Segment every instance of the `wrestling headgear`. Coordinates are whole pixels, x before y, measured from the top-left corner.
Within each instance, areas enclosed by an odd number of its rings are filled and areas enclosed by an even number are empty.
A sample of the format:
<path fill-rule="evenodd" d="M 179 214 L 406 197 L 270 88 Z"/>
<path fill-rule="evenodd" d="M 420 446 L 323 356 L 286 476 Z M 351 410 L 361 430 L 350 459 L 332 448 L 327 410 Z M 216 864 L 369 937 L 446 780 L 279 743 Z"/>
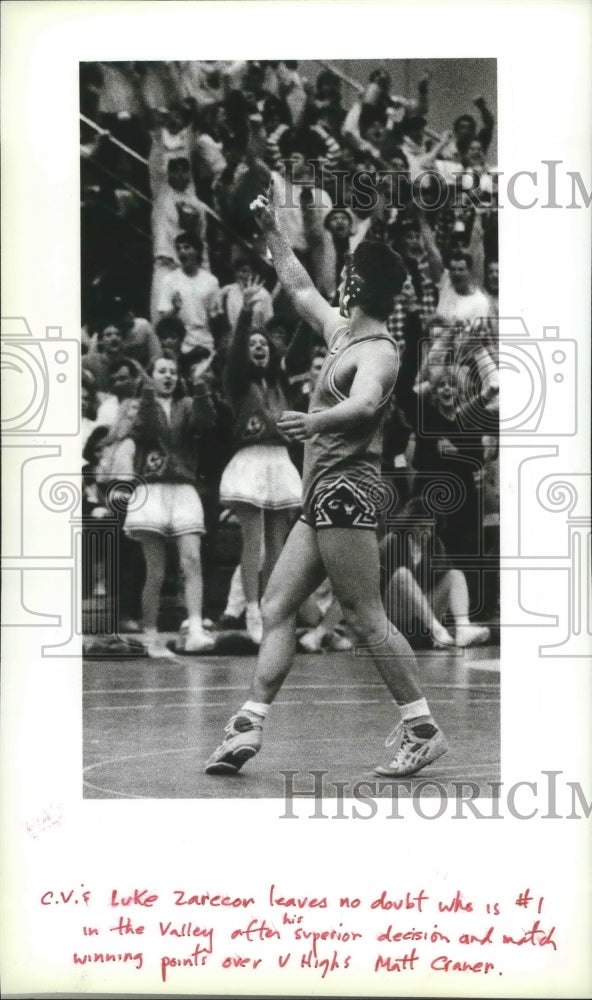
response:
<path fill-rule="evenodd" d="M 366 241 L 358 245 L 352 256 L 346 258 L 346 271 L 343 304 L 343 310 L 347 315 L 355 305 L 359 305 L 368 316 L 385 321 L 391 310 L 394 297 L 400 293 L 407 275 L 405 266 L 400 256 L 392 251 L 385 243 L 377 241 Z"/>

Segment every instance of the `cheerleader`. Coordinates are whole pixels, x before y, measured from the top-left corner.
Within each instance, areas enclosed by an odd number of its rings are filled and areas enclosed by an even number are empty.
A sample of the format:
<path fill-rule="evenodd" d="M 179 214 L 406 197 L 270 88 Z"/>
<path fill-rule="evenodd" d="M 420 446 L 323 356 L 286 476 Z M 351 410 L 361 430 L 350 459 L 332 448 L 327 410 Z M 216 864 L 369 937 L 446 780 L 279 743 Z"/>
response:
<path fill-rule="evenodd" d="M 205 382 L 191 397 L 174 398 L 178 383 L 177 364 L 172 360 L 160 357 L 149 369 L 152 379 L 145 383 L 133 435 L 135 446 L 135 473 L 144 478 L 146 495 L 144 504 L 130 506 L 125 525 L 125 533 L 141 542 L 146 565 L 146 579 L 142 599 L 146 651 L 150 657 L 174 659 L 174 654 L 158 639 L 157 624 L 160 596 L 165 574 L 165 548 L 167 539 L 174 538 L 177 542 L 183 575 L 189 630 L 177 644 L 176 651 L 182 653 L 205 652 L 213 647 L 215 641 L 203 630 L 202 613 L 203 590 L 200 551 L 200 535 L 204 533 L 204 519 L 202 505 L 194 485 L 196 437 L 215 424 L 215 410 Z"/>
<path fill-rule="evenodd" d="M 299 474 L 289 456 L 284 438 L 277 429 L 277 421 L 287 405 L 280 359 L 272 342 L 261 332 L 252 332 L 252 312 L 261 282 L 254 277 L 243 290 L 244 302 L 229 349 L 225 372 L 225 388 L 233 410 L 235 454 L 223 472 L 220 487 L 220 502 L 232 510 L 240 525 L 242 536 L 241 574 L 246 603 L 246 621 L 248 634 L 258 644 L 262 641 L 262 628 L 259 599 L 285 541 L 296 510 L 300 507 L 302 486 Z"/>

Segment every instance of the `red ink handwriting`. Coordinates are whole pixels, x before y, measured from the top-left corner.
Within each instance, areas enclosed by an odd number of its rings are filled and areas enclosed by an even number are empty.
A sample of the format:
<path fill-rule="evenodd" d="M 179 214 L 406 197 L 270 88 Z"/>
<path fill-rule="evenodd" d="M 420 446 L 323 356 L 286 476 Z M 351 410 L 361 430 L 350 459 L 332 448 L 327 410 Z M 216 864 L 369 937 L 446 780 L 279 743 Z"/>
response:
<path fill-rule="evenodd" d="M 444 955 L 436 958 L 431 962 L 430 967 L 433 971 L 456 972 L 466 972 L 487 974 L 494 969 L 494 964 L 488 961 L 478 961 L 474 963 L 470 963 L 466 961 L 456 961 Z"/>
<path fill-rule="evenodd" d="M 281 906 L 293 908 L 327 908 L 328 904 L 326 897 L 317 898 L 317 897 L 300 896 L 296 897 L 291 896 L 287 897 L 276 895 L 276 888 L 274 883 L 269 887 L 269 904 L 272 906 Z"/>
<path fill-rule="evenodd" d="M 161 977 L 163 982 L 167 982 L 167 973 L 169 969 L 184 967 L 189 967 L 196 968 L 204 966 L 210 953 L 207 949 L 198 944 L 190 955 L 185 957 L 161 956 Z"/>
<path fill-rule="evenodd" d="M 429 898 L 422 888 L 417 895 L 411 895 L 408 891 L 403 898 L 391 899 L 386 899 L 386 890 L 383 891 L 379 897 L 372 902 L 370 908 L 386 910 L 413 909 L 417 908 L 421 914 L 423 905 Z"/>
<path fill-rule="evenodd" d="M 109 928 L 110 932 L 115 932 L 120 934 L 120 936 L 130 934 L 143 934 L 145 929 L 144 926 L 140 926 L 134 927 L 130 918 L 125 918 L 121 916 L 116 926 Z"/>
<path fill-rule="evenodd" d="M 73 953 L 73 962 L 80 965 L 102 963 L 122 963 L 135 962 L 137 971 L 141 969 L 143 965 L 143 953 L 138 953 L 133 954 L 129 952 L 123 953 L 97 952 L 93 953 L 88 953 L 80 955 L 76 952 Z"/>
<path fill-rule="evenodd" d="M 347 955 L 340 963 L 337 951 L 334 950 L 330 959 L 325 959 L 317 958 L 311 949 L 307 954 L 302 954 L 300 964 L 301 968 L 308 968 L 321 971 L 321 978 L 324 979 L 328 973 L 342 968 L 348 970 L 351 960 L 351 956 Z"/>
<path fill-rule="evenodd" d="M 111 891 L 111 900 L 110 904 L 112 907 L 121 906 L 139 906 L 151 908 L 158 899 L 158 894 L 150 894 L 148 889 L 139 890 L 134 888 L 132 896 L 119 896 L 119 890 L 116 889 Z"/>
<path fill-rule="evenodd" d="M 254 897 L 241 897 L 231 898 L 230 896 L 217 894 L 212 895 L 208 892 L 198 895 L 187 895 L 186 890 L 173 890 L 174 900 L 174 904 L 178 906 L 183 905 L 190 905 L 224 907 L 245 908 L 255 903 Z"/>
<path fill-rule="evenodd" d="M 49 890 L 43 893 L 40 899 L 41 905 L 60 904 L 68 904 L 72 903 L 76 905 L 82 902 L 86 905 L 90 904 L 91 894 L 90 890 L 83 890 L 79 895 L 75 895 L 76 890 L 71 889 L 66 891 L 62 890 L 55 891 Z M 80 887 L 83 888 L 83 883 Z"/>
<path fill-rule="evenodd" d="M 374 968 L 375 972 L 383 969 L 389 972 L 396 972 L 414 970 L 419 956 L 414 946 L 410 953 L 406 953 L 401 957 L 391 958 L 393 957 L 379 955 L 376 960 Z"/>
<path fill-rule="evenodd" d="M 472 902 L 463 902 L 461 893 L 458 889 L 453 899 L 448 904 L 443 901 L 439 901 L 438 905 L 440 912 L 453 912 L 455 913 L 460 911 L 469 912 L 473 912 L 473 906 Z"/>
<path fill-rule="evenodd" d="M 503 944 L 514 944 L 520 946 L 527 944 L 543 947 L 549 945 L 555 950 L 557 950 L 557 945 L 553 938 L 555 931 L 555 925 L 549 931 L 545 931 L 540 927 L 540 923 L 537 919 L 533 925 L 521 938 L 517 938 L 504 934 L 503 939 Z"/>
<path fill-rule="evenodd" d="M 251 942 L 254 940 L 264 941 L 270 938 L 281 938 L 280 933 L 275 928 L 269 927 L 264 919 L 260 921 L 254 918 L 249 923 L 246 929 L 236 929 L 232 931 L 231 936 L 233 940 L 239 937 L 245 937 L 247 941 Z"/>

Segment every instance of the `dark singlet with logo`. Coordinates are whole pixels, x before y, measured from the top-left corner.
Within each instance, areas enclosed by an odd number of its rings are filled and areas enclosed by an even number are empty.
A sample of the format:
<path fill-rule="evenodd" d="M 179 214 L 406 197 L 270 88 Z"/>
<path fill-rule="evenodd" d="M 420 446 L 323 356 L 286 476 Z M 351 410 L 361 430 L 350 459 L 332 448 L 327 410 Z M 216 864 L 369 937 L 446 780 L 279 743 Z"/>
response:
<path fill-rule="evenodd" d="M 394 387 L 394 382 L 373 417 L 352 428 L 343 431 L 321 432 L 305 440 L 303 479 L 303 521 L 316 528 L 354 527 L 375 530 L 379 522 L 380 511 L 386 509 L 388 502 L 387 491 L 380 477 L 382 453 L 383 425 L 386 408 Z M 354 373 L 348 373 L 343 363 L 349 352 L 359 344 L 385 340 L 397 350 L 393 340 L 385 334 L 361 337 L 353 341 L 348 340 L 349 327 L 339 327 L 334 334 L 310 403 L 309 413 L 324 411 L 347 399 Z"/>

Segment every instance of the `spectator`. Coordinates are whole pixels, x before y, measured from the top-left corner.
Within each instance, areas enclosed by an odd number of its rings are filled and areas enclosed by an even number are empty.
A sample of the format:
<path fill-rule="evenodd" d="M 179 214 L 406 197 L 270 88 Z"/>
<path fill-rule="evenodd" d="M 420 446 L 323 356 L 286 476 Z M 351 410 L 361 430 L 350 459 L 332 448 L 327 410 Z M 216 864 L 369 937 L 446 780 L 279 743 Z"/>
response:
<path fill-rule="evenodd" d="M 124 353 L 124 339 L 118 326 L 114 323 L 109 323 L 99 331 L 95 347 L 88 352 L 82 359 L 82 371 L 90 373 L 94 380 L 98 399 L 102 401 L 110 392 L 110 371 L 114 365 L 121 365 L 130 360 Z"/>
<path fill-rule="evenodd" d="M 325 218 L 333 207 L 332 199 L 320 186 L 320 168 L 325 152 L 325 144 L 319 135 L 311 130 L 302 129 L 285 133 L 280 140 L 281 155 L 286 159 L 286 176 L 273 175 L 277 185 L 278 201 L 282 206 L 281 223 L 285 235 L 290 245 L 309 272 L 319 290 L 330 300 L 335 292 L 335 252 L 330 234 L 324 227 Z"/>
<path fill-rule="evenodd" d="M 122 296 L 118 295 L 109 301 L 105 307 L 111 320 L 119 330 L 122 338 L 122 346 L 126 357 L 134 360 L 143 368 L 147 368 L 160 354 L 160 347 L 159 342 L 148 320 L 136 317 L 130 303 Z M 98 334 L 94 334 L 89 342 L 89 350 L 97 351 L 98 339 Z"/>
<path fill-rule="evenodd" d="M 95 389 L 95 382 L 91 373 L 82 371 L 81 398 L 81 444 L 83 449 L 90 435 L 97 425 L 96 421 L 97 409 L 97 403 Z"/>
<path fill-rule="evenodd" d="M 180 653 L 204 652 L 214 647 L 213 639 L 204 632 L 202 616 L 203 595 L 199 537 L 204 531 L 203 511 L 195 486 L 194 450 L 196 436 L 209 430 L 214 424 L 215 412 L 207 385 L 203 383 L 193 397 L 173 398 L 179 381 L 175 362 L 162 358 L 155 362 L 151 372 L 152 380 L 144 385 L 139 412 L 133 434 L 135 446 L 134 469 L 145 481 L 146 498 L 144 503 L 128 511 L 125 528 L 128 535 L 141 542 L 146 564 L 146 579 L 142 596 L 145 647 L 149 657 L 172 659 L 175 655 L 159 641 L 157 626 L 160 594 L 165 574 L 165 543 L 167 538 L 176 539 L 183 574 L 189 631 L 177 642 L 176 651 Z"/>
<path fill-rule="evenodd" d="M 258 292 L 258 282 L 254 280 L 244 291 L 244 304 L 228 353 L 225 377 L 227 393 L 233 408 L 236 453 L 224 471 L 220 485 L 220 501 L 232 509 L 240 524 L 243 542 L 241 561 L 242 582 L 247 605 L 246 614 L 247 631 L 255 643 L 261 642 L 262 629 L 259 599 L 287 536 L 294 512 L 301 504 L 301 482 L 297 470 L 290 460 L 284 439 L 277 429 L 277 422 L 287 403 L 279 359 L 271 343 L 263 333 L 251 332 L 252 306 Z M 260 566 L 262 548 L 265 554 L 260 586 Z"/>
<path fill-rule="evenodd" d="M 105 426 L 112 427 L 118 419 L 121 405 L 125 400 L 132 399 L 138 395 L 139 385 L 143 372 L 141 368 L 130 359 L 126 359 L 122 361 L 116 360 L 109 366 L 109 384 L 111 392 L 104 397 L 97 412 L 97 423 Z"/>
<path fill-rule="evenodd" d="M 196 190 L 200 198 L 211 198 L 213 186 L 224 171 L 227 165 L 227 158 L 222 141 L 223 129 L 223 115 L 218 104 L 212 103 L 204 109 L 198 109 L 194 112 L 193 125 L 193 143 L 190 157 Z"/>
<path fill-rule="evenodd" d="M 472 434 L 467 434 L 467 422 L 459 414 L 459 384 L 461 372 L 458 366 L 447 363 L 447 358 L 441 357 L 429 361 L 426 371 L 427 379 L 419 389 L 419 404 L 416 417 L 414 449 L 411 463 L 417 475 L 414 480 L 413 491 L 414 496 L 422 497 L 431 490 L 433 484 L 440 482 L 444 495 L 448 495 L 447 508 L 441 527 L 441 537 L 453 564 L 462 556 L 476 557 L 480 552 L 482 514 L 478 482 L 482 467 L 483 445 L 475 427 Z"/>
<path fill-rule="evenodd" d="M 258 274 L 259 270 L 252 257 L 241 255 L 236 260 L 234 265 L 236 281 L 223 287 L 221 291 L 221 302 L 232 333 L 235 329 L 238 319 L 244 304 L 244 294 L 246 287 L 253 287 L 253 280 Z M 273 317 L 273 306 L 271 296 L 263 284 L 259 284 L 253 300 L 252 311 L 252 329 L 263 332 L 267 324 Z"/>
<path fill-rule="evenodd" d="M 429 149 L 425 134 L 426 119 L 421 116 L 413 116 L 405 120 L 401 127 L 402 137 L 400 148 L 408 164 L 410 179 L 412 183 L 427 171 L 437 172 L 437 161 L 450 140 L 450 133 L 445 132 L 439 141 Z M 424 178 L 420 190 L 424 191 L 429 178 Z M 422 201 L 426 200 L 423 194 Z"/>
<path fill-rule="evenodd" d="M 127 357 L 136 361 L 143 368 L 149 367 L 160 355 L 160 345 L 150 323 L 147 319 L 136 317 L 130 304 L 125 297 L 116 297 L 113 303 L 112 316 L 122 335 L 124 351 Z"/>
<path fill-rule="evenodd" d="M 494 119 L 483 97 L 479 96 L 473 102 L 480 114 L 482 123 L 479 131 L 474 117 L 469 114 L 463 114 L 457 117 L 453 126 L 453 135 L 442 153 L 442 158 L 451 160 L 457 163 L 462 163 L 472 139 L 478 139 L 481 145 L 484 154 L 486 154 L 490 146 L 492 138 L 494 125 Z"/>
<path fill-rule="evenodd" d="M 82 498 L 81 509 L 83 521 L 83 539 L 84 565 L 82 597 L 104 598 L 107 594 L 105 568 L 101 547 L 96 545 L 92 537 L 95 533 L 90 531 L 94 520 L 97 524 L 109 514 L 103 493 L 97 479 L 97 471 L 103 452 L 109 431 L 107 427 L 95 426 L 86 440 L 83 451 L 82 482 Z"/>
<path fill-rule="evenodd" d="M 181 346 L 181 355 L 188 355 L 197 347 L 205 348 L 212 355 L 215 349 L 214 331 L 215 327 L 215 318 L 221 315 L 220 291 L 218 279 L 203 267 L 203 245 L 199 237 L 187 232 L 182 232 L 175 238 L 175 250 L 181 265 L 180 268 L 168 272 L 163 278 L 157 307 L 160 318 L 168 314 L 176 315 L 183 323 L 185 328 L 185 336 Z"/>
<path fill-rule="evenodd" d="M 189 161 L 192 152 L 193 142 L 193 137 L 191 125 L 191 114 L 188 108 L 179 103 L 171 105 L 167 110 L 156 109 L 153 113 L 153 127 L 151 131 L 151 146 L 148 162 L 151 189 L 153 198 L 157 198 L 167 181 L 167 164 L 172 159 L 179 158 Z"/>
<path fill-rule="evenodd" d="M 314 95 L 309 100 L 305 117 L 305 124 L 313 124 L 322 125 L 330 135 L 336 137 L 340 136 L 343 123 L 346 116 L 346 112 L 342 103 L 341 79 L 331 70 L 322 70 L 317 77 Z"/>
<path fill-rule="evenodd" d="M 419 634 L 428 637 L 436 648 L 465 647 L 487 643 L 491 637 L 488 627 L 471 624 L 469 617 L 469 594 L 465 575 L 460 569 L 451 567 L 434 521 L 427 517 L 422 501 L 415 499 L 408 502 L 401 514 L 401 526 L 387 535 L 381 544 L 381 560 L 385 582 L 385 607 L 390 620 L 405 635 Z M 454 638 L 444 624 L 445 620 L 454 630 Z"/>
<path fill-rule="evenodd" d="M 390 75 L 381 69 L 377 69 L 370 73 L 368 85 L 358 101 L 353 104 L 343 123 L 343 135 L 346 140 L 350 141 L 356 151 L 369 155 L 377 164 L 380 160 L 379 148 L 363 137 L 369 125 L 375 123 L 386 125 L 387 109 L 390 104 Z"/>
<path fill-rule="evenodd" d="M 174 361 L 179 365 L 181 360 L 181 346 L 185 340 L 186 330 L 184 323 L 174 311 L 161 316 L 156 325 L 156 331 L 160 344 L 160 356 Z"/>
<path fill-rule="evenodd" d="M 448 265 L 440 284 L 440 297 L 434 322 L 445 324 L 441 343 L 453 349 L 456 364 L 474 365 L 478 371 L 482 384 L 482 390 L 488 395 L 496 395 L 499 388 L 499 381 L 491 347 L 490 305 L 486 294 L 474 285 L 470 272 L 472 260 L 470 253 L 460 250 L 451 252 Z"/>
<path fill-rule="evenodd" d="M 189 160 L 185 157 L 172 157 L 167 164 L 167 182 L 154 200 L 152 216 L 154 267 L 153 275 L 151 316 L 154 322 L 158 317 L 158 304 L 160 300 L 162 283 L 168 273 L 179 268 L 180 264 L 175 243 L 177 237 L 180 233 L 188 231 L 196 238 L 200 238 L 203 249 L 203 266 L 208 267 L 207 237 L 206 222 L 207 214 L 204 204 L 198 200 L 194 192 Z"/>
<path fill-rule="evenodd" d="M 347 208 L 343 206 L 336 206 L 327 213 L 324 222 L 325 228 L 330 232 L 333 242 L 335 254 L 335 283 L 337 288 L 340 281 L 342 272 L 349 256 L 366 234 L 369 224 L 369 220 L 362 222 Z"/>
<path fill-rule="evenodd" d="M 130 482 L 133 476 L 134 445 L 132 436 L 139 411 L 140 403 L 138 398 L 127 397 L 121 401 L 116 419 L 104 440 L 102 453 L 96 469 L 96 479 L 100 486 L 106 509 L 112 521 L 117 522 L 117 559 L 108 586 L 113 586 L 113 592 L 109 594 L 113 599 L 117 611 L 116 618 L 119 633 L 140 632 L 141 603 L 140 596 L 145 574 L 144 561 L 140 545 L 127 537 L 124 530 L 128 504 L 131 495 Z M 122 484 L 126 484 L 127 488 L 122 490 Z"/>
<path fill-rule="evenodd" d="M 441 257 L 430 227 L 423 212 L 419 211 L 416 216 L 404 215 L 391 232 L 392 246 L 402 256 L 407 267 L 408 275 L 401 294 L 395 298 L 394 307 L 387 324 L 390 333 L 399 343 L 409 336 L 409 320 L 412 313 L 417 315 L 422 333 L 427 333 L 438 303 L 438 285 L 443 271 Z"/>
<path fill-rule="evenodd" d="M 363 92 L 346 115 L 339 74 L 323 67 L 311 86 L 293 62 L 85 64 L 81 72 L 81 106 L 102 131 L 83 129 L 83 314 L 88 352 L 83 359 L 83 437 L 92 430 L 99 402 L 99 421 L 111 426 L 137 377 L 161 356 L 177 363 L 177 395 L 198 390 L 205 377 L 216 413 L 208 433 L 193 436 L 192 464 L 206 514 L 211 572 L 215 564 L 216 489 L 227 454 L 218 441 L 229 415 L 221 387 L 228 341 L 244 310 L 244 285 L 262 272 L 257 256 L 266 252 L 249 205 L 268 186 L 270 169 L 282 190 L 280 224 L 323 296 L 331 301 L 348 256 L 363 238 L 386 240 L 403 256 L 409 275 L 388 319 L 388 331 L 398 344 L 401 358 L 396 405 L 386 426 L 384 469 L 394 479 L 404 502 L 410 472 L 400 463 L 418 458 L 416 487 L 429 471 L 433 442 L 442 439 L 459 450 L 451 456 L 434 456 L 435 475 L 444 475 L 451 461 L 467 458 L 477 496 L 487 489 L 495 508 L 495 469 L 482 476 L 479 434 L 467 435 L 466 427 L 480 426 L 474 400 L 491 420 L 485 431 L 495 440 L 497 405 L 497 214 L 495 177 L 486 166 L 494 119 L 482 99 L 475 102 L 482 119 L 464 114 L 456 118 L 453 135 L 435 141 L 428 128 L 428 78 L 421 80 L 415 100 L 395 96 L 385 67 L 374 70 Z M 307 332 L 306 358 L 295 363 L 290 341 L 298 323 L 291 302 L 279 285 L 268 293 L 258 280 L 258 301 L 249 318 L 249 335 L 260 327 L 272 343 L 271 356 L 287 354 L 283 366 L 294 410 L 307 410 L 309 385 L 321 360 L 311 360 L 314 343 Z M 149 193 L 147 169 L 110 140 L 112 135 L 149 158 L 155 196 L 150 240 L 149 208 L 125 184 Z M 450 192 L 445 204 L 426 213 L 417 210 L 419 203 L 431 203 L 434 188 Z M 363 172 L 376 196 L 369 207 L 360 206 L 358 183 Z M 426 441 L 422 426 L 427 406 L 435 437 Z M 439 178 L 413 186 L 410 180 L 427 169 Z M 436 385 L 443 362 L 449 373 L 449 387 Z M 300 445 L 289 445 L 296 465 Z M 376 166 L 391 171 L 378 181 Z M 430 341 L 422 360 L 421 347 L 427 335 Z M 211 289 L 205 289 L 211 268 Z"/>

